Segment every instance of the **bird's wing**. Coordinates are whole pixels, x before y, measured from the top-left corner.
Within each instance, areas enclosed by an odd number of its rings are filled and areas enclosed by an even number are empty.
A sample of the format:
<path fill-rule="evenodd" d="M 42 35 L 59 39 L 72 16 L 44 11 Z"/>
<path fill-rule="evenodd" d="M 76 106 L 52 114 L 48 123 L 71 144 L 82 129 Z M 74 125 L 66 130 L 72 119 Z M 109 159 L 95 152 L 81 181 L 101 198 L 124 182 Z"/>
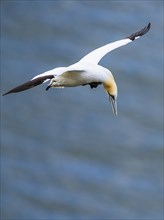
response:
<path fill-rule="evenodd" d="M 3 94 L 3 96 L 11 93 L 15 93 L 19 92 L 32 88 L 45 82 L 48 80 L 52 79 L 53 77 L 54 79 L 54 75 L 47 75 L 39 76 L 38 74 L 38 77 L 35 77 L 29 81 L 22 84 L 14 88 Z"/>
<path fill-rule="evenodd" d="M 148 25 L 139 31 L 130 35 L 130 36 L 124 39 L 120 40 L 114 42 L 101 47 L 91 52 L 81 59 L 79 62 L 84 62 L 98 64 L 101 59 L 108 53 L 122 46 L 126 45 L 131 42 L 137 39 L 148 32 L 150 28 L 151 24 L 149 23 Z"/>
<path fill-rule="evenodd" d="M 65 71 L 66 68 L 64 67 L 59 67 L 54 69 L 53 69 L 45 72 L 38 75 L 37 75 L 27 82 L 24 83 L 14 88 L 3 94 L 3 96 L 11 93 L 15 93 L 19 92 L 32 88 L 48 81 L 55 77 L 55 76 L 60 74 Z"/>

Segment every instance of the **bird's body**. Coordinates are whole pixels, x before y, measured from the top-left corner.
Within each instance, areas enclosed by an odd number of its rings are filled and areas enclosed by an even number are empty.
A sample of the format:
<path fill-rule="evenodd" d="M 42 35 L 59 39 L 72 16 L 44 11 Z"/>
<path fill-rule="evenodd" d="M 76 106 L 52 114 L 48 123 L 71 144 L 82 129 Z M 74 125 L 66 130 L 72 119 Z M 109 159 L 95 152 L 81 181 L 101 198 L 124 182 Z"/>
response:
<path fill-rule="evenodd" d="M 43 73 L 36 76 L 29 81 L 9 91 L 2 95 L 6 95 L 10 93 L 14 93 L 29 89 L 45 82 L 50 81 L 50 82 L 46 90 L 50 88 L 56 88 L 71 87 L 88 85 L 92 88 L 95 88 L 102 83 L 106 91 L 109 95 L 109 99 L 112 105 L 113 111 L 116 116 L 117 112 L 117 105 L 116 101 L 117 97 L 117 86 L 111 71 L 100 65 L 99 66 L 99 61 L 108 53 L 115 49 L 125 45 L 133 41 L 148 32 L 150 28 L 150 22 L 147 26 L 140 31 L 133 34 L 126 38 L 106 45 L 95 50 L 91 52 L 85 56 L 78 62 L 74 64 L 67 67 L 59 67 Z"/>
<path fill-rule="evenodd" d="M 32 79 L 36 79 L 36 78 L 48 75 L 52 75 L 51 74 L 55 76 L 52 80 L 51 85 L 51 87 L 72 87 L 89 84 L 93 82 L 101 83 L 105 82 L 108 78 L 110 76 L 112 76 L 112 73 L 107 69 L 99 65 L 87 63 L 81 63 L 79 62 L 67 67 L 59 67 L 51 70 L 45 73 L 38 75 Z"/>

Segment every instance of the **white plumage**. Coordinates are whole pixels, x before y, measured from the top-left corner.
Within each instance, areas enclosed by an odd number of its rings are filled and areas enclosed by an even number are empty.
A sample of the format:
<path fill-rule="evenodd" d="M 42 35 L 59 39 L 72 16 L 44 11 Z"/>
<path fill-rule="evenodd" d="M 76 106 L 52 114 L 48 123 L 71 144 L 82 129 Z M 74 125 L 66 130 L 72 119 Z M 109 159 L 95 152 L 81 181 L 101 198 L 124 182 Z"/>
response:
<path fill-rule="evenodd" d="M 59 67 L 43 73 L 36 76 L 29 81 L 14 88 L 2 95 L 6 95 L 12 93 L 20 92 L 29 89 L 45 82 L 50 81 L 46 89 L 47 90 L 50 88 L 56 88 L 71 87 L 83 85 L 90 85 L 91 88 L 96 88 L 99 84 L 103 84 L 106 91 L 109 95 L 109 99 L 111 103 L 114 114 L 117 115 L 117 86 L 111 71 L 102 66 L 98 64 L 101 59 L 108 53 L 137 39 L 141 36 L 148 32 L 150 28 L 150 22 L 146 27 L 124 39 L 108 44 L 97 49 L 91 52 L 85 56 L 78 62 L 74 64 L 67 67 Z"/>

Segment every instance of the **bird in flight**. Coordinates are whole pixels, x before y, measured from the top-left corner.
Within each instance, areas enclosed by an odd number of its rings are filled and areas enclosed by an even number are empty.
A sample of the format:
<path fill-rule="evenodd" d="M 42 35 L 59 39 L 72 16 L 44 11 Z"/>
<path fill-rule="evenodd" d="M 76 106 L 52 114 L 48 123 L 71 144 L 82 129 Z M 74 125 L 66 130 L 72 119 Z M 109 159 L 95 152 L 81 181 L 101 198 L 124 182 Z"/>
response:
<path fill-rule="evenodd" d="M 108 53 L 137 39 L 148 32 L 150 28 L 151 24 L 149 23 L 148 25 L 139 31 L 134 33 L 129 36 L 125 38 L 105 45 L 91 52 L 82 58 L 81 60 L 74 64 L 67 67 L 61 67 L 55 68 L 49 71 L 47 71 L 41 74 L 37 75 L 29 81 L 22 84 L 14 88 L 3 94 L 3 95 L 7 95 L 7 94 L 20 92 L 34 87 L 41 84 L 50 81 L 46 89 L 47 90 L 51 88 L 59 88 L 68 87 L 83 86 L 88 85 L 92 88 L 96 88 L 98 85 L 102 84 L 105 90 L 109 96 L 109 99 L 111 103 L 112 109 L 114 114 L 117 115 L 117 86 L 114 78 L 111 71 L 100 65 L 99 66 L 99 61 Z"/>

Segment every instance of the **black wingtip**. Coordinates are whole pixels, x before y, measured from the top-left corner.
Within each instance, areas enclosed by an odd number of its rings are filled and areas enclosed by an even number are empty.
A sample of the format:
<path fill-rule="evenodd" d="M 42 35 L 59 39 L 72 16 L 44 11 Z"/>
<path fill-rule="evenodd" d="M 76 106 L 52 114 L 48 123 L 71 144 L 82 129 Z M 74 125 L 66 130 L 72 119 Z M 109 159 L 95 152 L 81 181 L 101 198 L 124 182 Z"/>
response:
<path fill-rule="evenodd" d="M 150 29 L 151 25 L 151 23 L 149 21 L 147 28 Z"/>
<path fill-rule="evenodd" d="M 145 34 L 150 30 L 151 24 L 149 21 L 148 25 L 139 31 L 130 35 L 128 38 L 133 41 L 138 37 L 139 37 Z"/>
<path fill-rule="evenodd" d="M 52 75 L 46 75 L 48 76 L 39 77 L 31 80 L 16 87 L 3 94 L 2 96 L 4 96 L 8 94 L 13 93 L 21 92 L 25 90 L 27 90 L 43 83 L 45 80 L 54 78 L 54 76 Z"/>
<path fill-rule="evenodd" d="M 11 93 L 12 92 L 7 92 L 3 94 L 1 95 L 4 96 Z"/>

